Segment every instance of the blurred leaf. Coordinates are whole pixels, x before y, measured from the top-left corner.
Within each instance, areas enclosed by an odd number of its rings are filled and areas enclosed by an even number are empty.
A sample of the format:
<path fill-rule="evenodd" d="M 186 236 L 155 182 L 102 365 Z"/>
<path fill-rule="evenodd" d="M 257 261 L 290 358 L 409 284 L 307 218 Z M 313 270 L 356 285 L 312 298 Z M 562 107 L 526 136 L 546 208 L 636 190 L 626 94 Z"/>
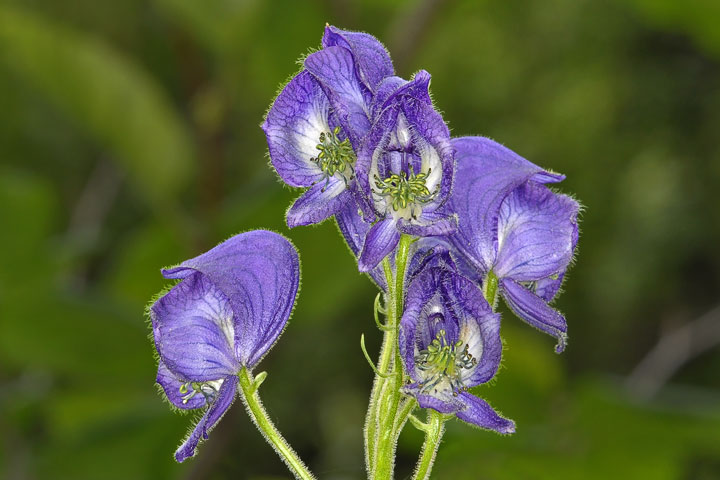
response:
<path fill-rule="evenodd" d="M 56 214 L 55 201 L 48 183 L 26 173 L 3 167 L 0 171 L 0 224 L 12 227 L 8 229 L 9 234 L 0 235 L 0 298 L 8 291 L 25 282 L 42 283 L 51 270 L 50 259 L 44 254 L 45 238 L 52 227 L 54 217 Z"/>
<path fill-rule="evenodd" d="M 631 404 L 623 392 L 607 382 L 595 381 L 582 384 L 570 391 L 570 401 L 563 401 L 560 396 L 553 401 L 556 408 L 548 412 L 546 419 L 538 423 L 518 422 L 518 433 L 509 437 L 472 429 L 459 422 L 451 422 L 433 472 L 438 478 L 477 479 L 480 470 L 483 478 L 583 479 L 632 478 L 667 480 L 686 478 L 697 462 L 707 458 L 716 458 L 720 451 L 720 411 L 716 410 L 702 414 L 689 410 L 670 410 Z"/>
<path fill-rule="evenodd" d="M 161 225 L 153 224 L 130 233 L 123 238 L 122 249 L 118 251 L 114 270 L 111 274 L 105 286 L 108 295 L 122 302 L 126 302 L 139 310 L 150 301 L 153 295 L 172 282 L 164 279 L 159 272 L 161 268 L 177 264 L 202 252 L 188 252 L 183 250 L 176 235 Z"/>
<path fill-rule="evenodd" d="M 222 53 L 245 46 L 247 36 L 251 33 L 250 28 L 258 7 L 262 3 L 255 0 L 210 0 L 199 2 L 192 0 L 155 0 L 155 3 L 172 17 L 176 19 L 195 35 L 200 42 L 215 53 Z"/>
<path fill-rule="evenodd" d="M 713 0 L 692 0 L 681 2 L 670 0 L 633 0 L 631 3 L 650 20 L 663 27 L 667 27 L 686 34 L 695 40 L 702 46 L 717 56 L 720 56 L 720 29 L 718 29 L 718 21 L 720 17 L 720 2 Z"/>
<path fill-rule="evenodd" d="M 154 405 L 132 401 L 128 405 L 129 409 L 122 414 L 109 414 L 95 422 L 92 428 L 78 429 L 74 435 L 57 438 L 43 450 L 41 459 L 35 462 L 35 468 L 38 472 L 37 478 L 71 479 L 75 480 L 118 479 L 158 480 L 164 478 L 177 478 L 177 473 L 190 470 L 188 466 L 177 464 L 171 456 L 182 438 L 183 433 L 190 425 L 192 416 L 172 415 L 158 399 Z M 83 415 L 80 410 L 76 415 Z"/>
<path fill-rule="evenodd" d="M 189 177 L 192 166 L 192 145 L 189 141 L 190 136 L 165 95 L 155 81 L 130 60 L 92 36 L 76 33 L 33 14 L 6 6 L 0 6 L 0 44 L 3 61 L 20 76 L 34 85 L 90 133 L 110 147 L 148 199 L 161 203 L 177 194 Z"/>
<path fill-rule="evenodd" d="M 151 347 L 143 320 L 142 303 L 136 311 L 99 297 L 77 298 L 62 280 L 57 263 L 58 251 L 57 246 L 48 241 L 52 226 L 50 220 L 53 210 L 52 197 L 46 184 L 30 176 L 2 169 L 0 177 L 0 218 L 3 223 L 12 225 L 12 235 L 0 235 L 0 358 L 3 363 L 64 373 L 73 373 L 117 379 L 136 379 L 144 373 L 152 375 Z"/>

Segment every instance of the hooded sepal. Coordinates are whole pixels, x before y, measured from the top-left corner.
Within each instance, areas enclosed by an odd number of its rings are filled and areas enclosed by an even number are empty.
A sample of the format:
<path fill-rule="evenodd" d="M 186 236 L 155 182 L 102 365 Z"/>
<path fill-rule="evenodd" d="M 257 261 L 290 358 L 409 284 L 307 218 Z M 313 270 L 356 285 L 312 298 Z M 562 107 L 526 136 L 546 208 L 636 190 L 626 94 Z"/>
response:
<path fill-rule="evenodd" d="M 304 62 L 305 68 L 320 84 L 331 105 L 333 110 L 354 148 L 358 150 L 362 139 L 370 128 L 369 112 L 370 108 L 371 94 L 367 87 L 361 83 L 356 74 L 354 58 L 350 51 L 344 48 L 336 46 L 330 46 L 308 56 Z"/>
<path fill-rule="evenodd" d="M 358 76 L 368 90 L 373 91 L 378 84 L 383 78 L 393 75 L 394 69 L 389 54 L 384 46 L 373 36 L 367 33 L 346 31 L 327 25 L 325 30 L 322 42 L 323 47 L 339 46 L 348 49 L 353 55 Z"/>
<path fill-rule="evenodd" d="M 295 248 L 283 237 L 273 232 L 257 230 L 235 236 L 196 258 L 183 262 L 180 266 L 162 271 L 166 278 L 186 278 L 198 272 L 210 281 L 228 300 L 234 315 L 234 329 L 235 353 L 241 365 L 252 369 L 281 334 L 293 308 L 299 285 L 299 259 Z"/>
<path fill-rule="evenodd" d="M 519 186 L 529 180 L 540 183 L 550 183 L 562 181 L 565 176 L 551 173 L 531 163 L 505 147 L 490 139 L 482 137 L 460 137 L 452 140 L 452 145 L 455 151 L 456 166 L 455 183 L 451 197 L 451 209 L 458 214 L 458 229 L 456 234 L 451 237 L 453 243 L 460 252 L 473 259 L 479 264 L 485 274 L 491 270 L 496 258 L 499 210 L 506 197 Z"/>

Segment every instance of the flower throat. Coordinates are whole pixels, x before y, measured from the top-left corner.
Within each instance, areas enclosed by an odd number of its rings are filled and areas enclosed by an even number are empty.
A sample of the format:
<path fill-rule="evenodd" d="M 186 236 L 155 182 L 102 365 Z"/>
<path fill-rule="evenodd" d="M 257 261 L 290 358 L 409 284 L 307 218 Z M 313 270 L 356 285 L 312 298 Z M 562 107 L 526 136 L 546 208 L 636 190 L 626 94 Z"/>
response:
<path fill-rule="evenodd" d="M 316 145 L 316 149 L 320 152 L 316 157 L 311 158 L 311 161 L 317 164 L 327 179 L 328 179 L 338 172 L 342 174 L 345 184 L 354 177 L 354 169 L 353 165 L 356 159 L 355 154 L 348 138 L 341 141 L 338 136 L 340 132 L 340 126 L 333 128 L 332 132 L 324 132 L 320 134 L 319 139 L 320 143 Z M 350 171 L 348 176 L 347 172 L 348 168 Z"/>
<path fill-rule="evenodd" d="M 402 172 L 399 174 L 393 174 L 382 181 L 376 175 L 375 184 L 381 194 L 390 197 L 392 206 L 395 211 L 404 209 L 410 204 L 417 203 L 426 203 L 430 201 L 434 195 L 426 186 L 426 181 L 431 172 L 430 168 L 427 173 L 415 174 L 412 165 L 409 169 L 409 174 Z"/>
<path fill-rule="evenodd" d="M 433 341 L 426 349 L 419 352 L 415 359 L 416 364 L 419 369 L 427 374 L 427 378 L 421 385 L 421 391 L 426 392 L 432 390 L 436 391 L 436 387 L 446 379 L 449 383 L 454 395 L 457 395 L 457 390 L 467 390 L 461 379 L 461 370 L 474 368 L 477 364 L 477 360 L 468 350 L 467 343 L 463 350 L 459 350 L 463 343 L 460 339 L 454 344 L 448 343 L 445 330 L 440 330 Z"/>

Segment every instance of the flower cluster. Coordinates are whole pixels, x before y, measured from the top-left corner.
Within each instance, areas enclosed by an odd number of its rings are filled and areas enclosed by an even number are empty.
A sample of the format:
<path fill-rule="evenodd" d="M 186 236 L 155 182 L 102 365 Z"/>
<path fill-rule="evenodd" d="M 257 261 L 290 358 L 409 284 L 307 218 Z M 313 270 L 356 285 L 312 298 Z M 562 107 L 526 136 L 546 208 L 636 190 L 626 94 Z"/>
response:
<path fill-rule="evenodd" d="M 365 433 L 366 467 L 371 478 L 392 479 L 395 445 L 407 419 L 427 434 L 415 478 L 427 478 L 447 419 L 454 417 L 478 427 L 504 434 L 514 433 L 516 425 L 469 391 L 496 376 L 502 357 L 501 316 L 495 310 L 500 297 L 520 319 L 557 339 L 556 352 L 563 352 L 568 337 L 565 317 L 550 305 L 560 289 L 578 243 L 578 202 L 547 187 L 565 177 L 541 168 L 484 136 L 454 138 L 430 98 L 430 74 L 421 69 L 409 81 L 395 75 L 388 51 L 372 36 L 326 26 L 321 48 L 304 58 L 303 67 L 278 94 L 262 126 L 268 141 L 270 160 L 282 180 L 292 187 L 306 189 L 287 211 L 288 227 L 316 224 L 332 217 L 356 258 L 358 270 L 370 275 L 385 295 L 385 307 L 376 299 L 376 322 L 386 335 L 376 367 L 360 343 L 377 376 L 370 397 Z M 251 418 L 297 478 L 311 480 L 315 478 L 273 425 L 261 403 L 257 390 L 267 373 L 251 373 L 283 331 L 295 303 L 299 282 L 298 252 L 282 235 L 261 230 L 239 234 L 201 255 L 161 273 L 178 282 L 148 308 L 158 360 L 157 380 L 169 402 L 180 410 L 200 410 L 202 414 L 174 456 L 180 462 L 191 456 L 239 395 Z M 429 409 L 427 424 L 411 414 L 417 406 Z M 383 324 L 377 315 L 381 311 L 387 316 Z"/>
<path fill-rule="evenodd" d="M 289 227 L 318 223 L 334 216 L 348 244 L 357 257 L 359 271 L 368 272 L 383 290 L 388 290 L 380 265 L 384 262 L 394 269 L 394 255 L 402 234 L 416 239 L 406 279 L 408 285 L 400 329 L 400 350 L 408 383 L 403 392 L 416 397 L 421 406 L 452 414 L 472 424 L 504 433 L 513 432 L 514 424 L 496 414 L 488 404 L 467 391 L 495 376 L 501 357 L 500 316 L 493 311 L 499 296 L 520 319 L 558 339 L 557 352 L 563 351 L 567 339 L 565 318 L 549 304 L 558 292 L 577 245 L 579 203 L 567 196 L 555 192 L 546 185 L 559 182 L 565 177 L 543 169 L 484 136 L 452 138 L 442 116 L 435 110 L 429 92 L 430 74 L 421 69 L 409 81 L 396 76 L 387 50 L 371 35 L 326 27 L 321 49 L 305 57 L 302 70 L 282 89 L 263 122 L 272 164 L 281 178 L 291 187 L 309 187 L 286 213 Z"/>

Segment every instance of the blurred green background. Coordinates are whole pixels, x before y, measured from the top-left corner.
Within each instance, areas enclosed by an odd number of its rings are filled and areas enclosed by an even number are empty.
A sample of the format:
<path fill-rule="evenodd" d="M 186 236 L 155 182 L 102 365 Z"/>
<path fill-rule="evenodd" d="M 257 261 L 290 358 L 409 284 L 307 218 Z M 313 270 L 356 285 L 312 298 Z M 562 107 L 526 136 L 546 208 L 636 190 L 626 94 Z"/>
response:
<path fill-rule="evenodd" d="M 358 346 L 363 332 L 373 353 L 381 341 L 372 319 L 373 284 L 358 272 L 333 223 L 287 231 L 283 212 L 298 194 L 282 186 L 269 166 L 260 122 L 280 84 L 297 70 L 296 59 L 320 42 L 324 24 L 371 32 L 390 48 L 398 73 L 406 78 L 422 67 L 433 75 L 432 92 L 454 135 L 480 134 L 492 137 L 534 162 L 569 176 L 561 186 L 584 203 L 579 255 L 556 305 L 568 316 L 570 343 L 565 355 L 553 354 L 554 342 L 506 313 L 502 329 L 506 344 L 503 367 L 495 383 L 477 391 L 519 425 L 516 436 L 502 437 L 452 421 L 439 454 L 434 479 L 720 479 L 720 206 L 720 2 L 713 0 L 380 1 L 140 0 L 3 0 L 0 4 L 0 473 L 2 479 L 288 479 L 287 470 L 251 425 L 238 401 L 193 460 L 177 466 L 171 456 L 194 418 L 172 413 L 155 390 L 153 351 L 143 313 L 147 301 L 165 285 L 158 268 L 192 257 L 239 231 L 265 226 L 289 236 L 300 249 L 304 279 L 295 315 L 282 338 L 260 367 L 270 373 L 261 391 L 276 423 L 321 479 L 364 478 L 361 429 L 372 376 Z M 399 444 L 397 478 L 410 476 L 422 437 L 408 427 Z"/>

